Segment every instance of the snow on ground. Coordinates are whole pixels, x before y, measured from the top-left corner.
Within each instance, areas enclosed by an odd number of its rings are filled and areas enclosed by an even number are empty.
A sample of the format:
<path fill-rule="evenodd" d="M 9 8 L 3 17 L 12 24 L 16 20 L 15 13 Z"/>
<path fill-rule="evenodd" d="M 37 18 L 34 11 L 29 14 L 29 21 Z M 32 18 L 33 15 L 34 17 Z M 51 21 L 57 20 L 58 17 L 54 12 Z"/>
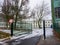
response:
<path fill-rule="evenodd" d="M 14 36 L 10 39 L 14 39 L 21 38 L 22 39 L 31 38 L 31 37 L 43 35 L 43 29 L 33 29 L 31 34 L 25 34 L 18 36 Z M 52 30 L 54 30 L 50 28 L 46 28 L 46 36 L 54 35 L 53 34 L 53 33 Z M 3 31 L 5 32 L 9 32 L 10 34 L 10 31 L 8 30 Z M 1 30 L 0 29 L 0 31 L 1 31 Z"/>
<path fill-rule="evenodd" d="M 10 34 L 12 32 L 9 30 L 4 30 L 0 29 L 0 31 L 5 32 Z"/>
<path fill-rule="evenodd" d="M 33 29 L 32 34 L 29 34 L 29 35 L 22 38 L 20 39 L 24 39 L 33 37 L 42 35 L 42 29 Z"/>
<path fill-rule="evenodd" d="M 53 29 L 51 28 L 46 28 L 46 36 L 50 36 L 53 35 Z"/>
<path fill-rule="evenodd" d="M 39 36 L 43 35 L 44 31 L 43 33 L 43 29 L 33 29 L 32 34 L 29 35 L 24 37 L 25 38 L 20 38 L 23 39 L 30 38 L 35 36 Z M 46 28 L 46 37 L 53 35 L 52 29 L 50 28 Z"/>
<path fill-rule="evenodd" d="M 23 32 L 15 30 L 14 32 L 13 30 L 14 36 L 16 33 L 16 35 L 24 33 L 25 33 L 27 32 Z M 0 30 L 0 31 L 11 34 L 11 30 Z"/>

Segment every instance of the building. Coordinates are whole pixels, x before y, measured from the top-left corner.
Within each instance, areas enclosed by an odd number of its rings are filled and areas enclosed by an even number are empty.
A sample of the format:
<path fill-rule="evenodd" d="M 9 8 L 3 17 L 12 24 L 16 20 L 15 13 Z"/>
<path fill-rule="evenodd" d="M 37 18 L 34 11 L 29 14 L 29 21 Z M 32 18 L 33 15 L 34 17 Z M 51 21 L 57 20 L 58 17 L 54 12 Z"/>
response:
<path fill-rule="evenodd" d="M 46 28 L 50 28 L 52 24 L 52 20 L 45 20 L 45 26 Z M 43 27 L 43 20 L 41 23 L 41 27 Z"/>
<path fill-rule="evenodd" d="M 39 28 L 38 23 L 38 21 L 32 18 L 28 19 L 26 19 L 22 20 L 28 23 L 31 23 L 32 24 L 32 28 L 35 29 L 35 28 Z M 51 19 L 46 20 L 48 19 L 45 19 L 45 27 L 47 28 L 51 28 L 52 23 L 52 19 L 50 18 Z M 41 28 L 43 28 L 43 19 L 41 22 Z"/>
<path fill-rule="evenodd" d="M 60 38 L 60 0 L 51 0 L 52 9 L 52 13 L 53 25 L 53 31 L 55 36 L 59 38 Z"/>
<path fill-rule="evenodd" d="M 45 20 L 45 27 L 51 27 L 52 23 L 52 20 Z"/>

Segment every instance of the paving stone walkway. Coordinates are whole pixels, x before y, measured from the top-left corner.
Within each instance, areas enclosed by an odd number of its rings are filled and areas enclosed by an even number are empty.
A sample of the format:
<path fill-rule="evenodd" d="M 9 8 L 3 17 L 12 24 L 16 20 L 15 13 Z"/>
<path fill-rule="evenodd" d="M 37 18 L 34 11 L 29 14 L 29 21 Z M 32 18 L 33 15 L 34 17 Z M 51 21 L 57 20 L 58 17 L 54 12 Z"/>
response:
<path fill-rule="evenodd" d="M 57 38 L 53 36 L 51 36 L 47 37 L 44 41 L 43 38 L 43 36 L 41 36 L 41 38 L 37 44 L 38 45 L 60 45 L 60 40 Z"/>

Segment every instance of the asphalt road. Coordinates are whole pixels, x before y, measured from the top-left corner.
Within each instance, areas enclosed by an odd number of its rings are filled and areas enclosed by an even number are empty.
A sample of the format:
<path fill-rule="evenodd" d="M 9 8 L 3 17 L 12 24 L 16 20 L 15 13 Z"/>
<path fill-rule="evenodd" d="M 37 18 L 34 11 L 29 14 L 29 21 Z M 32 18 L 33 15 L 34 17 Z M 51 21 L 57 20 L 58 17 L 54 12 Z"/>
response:
<path fill-rule="evenodd" d="M 20 39 L 9 41 L 8 40 L 7 45 L 36 45 L 40 38 L 40 36 L 36 36 L 34 37 L 22 40 Z"/>

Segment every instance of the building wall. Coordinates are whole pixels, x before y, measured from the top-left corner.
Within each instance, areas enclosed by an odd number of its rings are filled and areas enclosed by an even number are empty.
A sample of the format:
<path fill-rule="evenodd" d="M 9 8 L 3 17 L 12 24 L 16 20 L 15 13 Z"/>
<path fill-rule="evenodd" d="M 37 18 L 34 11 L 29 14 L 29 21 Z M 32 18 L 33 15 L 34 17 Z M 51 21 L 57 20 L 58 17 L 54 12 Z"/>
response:
<path fill-rule="evenodd" d="M 28 21 L 24 20 L 28 23 L 32 23 L 32 28 L 34 29 L 35 28 L 39 28 L 38 23 L 39 22 L 35 21 L 31 20 L 33 21 L 27 20 Z M 52 23 L 52 20 L 45 20 L 45 27 L 47 28 L 51 27 Z M 41 21 L 41 27 L 43 27 L 43 21 Z"/>
<path fill-rule="evenodd" d="M 45 27 L 49 28 L 49 26 L 50 28 L 52 24 L 52 20 L 45 20 Z M 43 27 L 43 20 L 41 23 L 41 27 Z"/>

